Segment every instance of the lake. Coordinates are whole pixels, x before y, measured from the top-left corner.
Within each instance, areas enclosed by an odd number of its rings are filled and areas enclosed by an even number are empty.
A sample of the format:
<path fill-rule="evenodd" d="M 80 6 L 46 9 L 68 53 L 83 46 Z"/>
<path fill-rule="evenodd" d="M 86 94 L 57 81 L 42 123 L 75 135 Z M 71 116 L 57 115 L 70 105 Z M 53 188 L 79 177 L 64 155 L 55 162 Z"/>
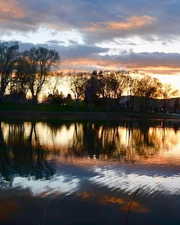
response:
<path fill-rule="evenodd" d="M 176 121 L 130 121 L 102 122 L 30 122 L 0 121 L 0 225 L 132 225 L 180 225 L 180 123 Z"/>

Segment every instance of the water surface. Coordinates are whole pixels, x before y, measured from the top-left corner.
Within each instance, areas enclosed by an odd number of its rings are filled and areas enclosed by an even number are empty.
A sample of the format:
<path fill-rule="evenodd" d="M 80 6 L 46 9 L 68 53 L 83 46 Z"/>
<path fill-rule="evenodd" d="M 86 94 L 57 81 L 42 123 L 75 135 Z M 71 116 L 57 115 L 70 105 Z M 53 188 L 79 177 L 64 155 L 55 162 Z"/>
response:
<path fill-rule="evenodd" d="M 180 123 L 176 121 L 167 122 L 159 121 L 123 121 L 113 123 L 73 122 L 57 123 L 25 122 L 21 123 L 0 121 L 0 224 L 5 225 L 60 225 L 118 225 L 122 224 L 171 225 L 180 225 L 180 216 L 179 211 L 180 203 Z"/>

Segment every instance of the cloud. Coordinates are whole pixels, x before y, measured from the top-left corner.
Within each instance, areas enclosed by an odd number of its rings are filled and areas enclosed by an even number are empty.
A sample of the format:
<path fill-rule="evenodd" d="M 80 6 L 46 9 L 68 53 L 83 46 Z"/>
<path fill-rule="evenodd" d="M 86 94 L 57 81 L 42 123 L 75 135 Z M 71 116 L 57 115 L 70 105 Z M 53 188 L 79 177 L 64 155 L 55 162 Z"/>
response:
<path fill-rule="evenodd" d="M 27 42 L 27 37 L 30 43 L 21 43 L 21 49 L 32 46 L 31 42 L 40 44 L 43 39 L 43 45 L 50 48 L 54 48 L 59 51 L 62 59 L 62 66 L 72 67 L 71 63 L 67 64 L 67 58 L 73 63 L 73 67 L 92 69 L 93 65 L 96 68 L 117 68 L 140 69 L 145 71 L 164 72 L 179 72 L 179 67 L 178 63 L 180 60 L 179 54 L 173 53 L 176 48 L 177 43 L 172 46 L 171 42 L 176 39 L 180 34 L 179 24 L 180 18 L 179 10 L 180 6 L 180 1 L 170 0 L 153 0 L 149 1 L 145 0 L 113 0 L 109 1 L 99 0 L 38 0 L 0 0 L 0 26 L 1 38 L 6 33 L 15 40 L 15 36 L 21 41 Z M 104 46 L 98 44 L 107 41 L 114 41 L 114 45 Z M 69 39 L 64 46 L 65 41 L 59 37 L 62 32 L 67 32 L 63 39 Z M 113 54 L 109 55 L 105 54 L 108 50 L 116 52 L 116 55 Z M 115 43 L 117 39 L 121 39 L 121 43 Z M 133 37 L 138 37 L 139 39 L 134 41 Z"/>
<path fill-rule="evenodd" d="M 156 34 L 158 35 L 166 33 L 168 35 L 180 32 L 178 28 L 178 22 L 180 18 L 179 12 L 180 2 L 171 1 L 152 0 L 148 2 L 145 0 L 128 0 L 124 1 L 120 0 L 105 1 L 101 0 L 88 0 L 84 1 L 80 0 L 60 0 L 9 0 L 1 0 L 1 4 L 2 6 L 0 10 L 1 18 L 1 30 L 7 30 L 26 31 L 36 29 L 41 26 L 45 26 L 50 29 L 63 30 L 77 29 L 84 35 L 89 42 L 95 42 L 120 36 L 129 36 L 132 34 L 147 35 Z M 105 32 L 95 32 L 99 29 Z M 117 31 L 115 32 L 108 32 L 110 31 Z M 12 22 L 12 16 L 14 19 Z"/>
<path fill-rule="evenodd" d="M 149 73 L 164 74 L 175 74 L 180 73 L 180 64 L 179 66 L 180 58 L 180 53 L 170 53 L 156 52 L 146 53 L 148 52 L 141 53 L 127 52 L 123 52 L 119 55 L 109 56 L 111 55 L 100 55 L 103 53 L 107 52 L 107 49 L 101 47 L 86 45 L 78 45 L 76 42 L 71 45 L 67 47 L 61 44 L 64 43 L 53 41 L 51 41 L 45 44 L 39 44 L 35 45 L 31 43 L 20 43 L 20 51 L 24 51 L 33 47 L 40 47 L 38 46 L 54 49 L 59 53 L 61 60 L 59 68 L 60 70 L 64 70 L 91 71 L 95 69 L 100 70 L 121 70 L 123 69 L 132 71 L 136 70 L 145 72 Z"/>
<path fill-rule="evenodd" d="M 71 45 L 67 47 L 62 44 L 64 43 L 59 42 L 51 41 L 44 44 L 38 44 L 36 45 L 31 43 L 27 43 L 19 42 L 20 47 L 20 51 L 28 50 L 29 49 L 33 47 L 39 47 L 39 46 L 52 49 L 55 49 L 59 54 L 63 60 L 67 60 L 69 59 L 82 57 L 87 58 L 92 57 L 96 58 L 99 54 L 108 50 L 109 49 L 94 46 L 86 45 L 79 45 L 75 42 L 74 44 L 72 41 L 72 45 Z"/>
<path fill-rule="evenodd" d="M 137 17 L 139 16 L 129 17 L 126 21 L 117 21 L 101 23 L 94 24 L 86 29 L 88 30 L 86 31 L 95 32 L 104 31 L 123 30 L 131 30 L 138 29 L 151 24 L 153 23 L 155 19 L 149 16 L 143 16 Z"/>
<path fill-rule="evenodd" d="M 20 6 L 17 0 L 1 0 L 0 3 L 0 22 L 3 23 L 3 22 L 8 21 L 11 19 L 19 19 L 24 18 L 25 14 L 25 13 L 21 7 Z"/>
<path fill-rule="evenodd" d="M 43 47 L 51 49 L 55 49 L 59 54 L 61 59 L 58 69 L 64 71 L 71 70 L 82 71 L 103 70 L 127 70 L 134 71 L 136 70 L 149 73 L 158 74 L 176 74 L 180 73 L 180 64 L 179 66 L 180 58 L 180 53 L 170 53 L 156 52 L 146 53 L 148 52 L 140 53 L 128 52 L 124 51 L 119 55 L 110 56 L 102 53 L 106 53 L 108 49 L 91 45 L 79 45 L 75 42 L 72 42 L 72 45 L 68 46 L 64 46 L 63 43 L 56 41 L 51 41 L 44 44 L 36 44 L 19 42 L 20 47 L 20 51 L 28 50 L 33 47 Z"/>
<path fill-rule="evenodd" d="M 62 68 L 76 69 L 76 67 L 79 71 L 81 67 L 82 70 L 91 70 L 95 69 L 108 70 L 120 70 L 124 69 L 128 70 L 133 71 L 137 70 L 143 72 L 157 74 L 175 74 L 180 73 L 180 67 L 179 63 L 180 59 L 180 54 L 175 54 L 155 53 L 129 53 L 131 54 L 126 54 L 118 56 L 113 57 L 105 56 L 101 56 L 103 57 L 98 56 L 95 58 L 72 58 L 67 60 L 63 60 L 61 64 Z"/>

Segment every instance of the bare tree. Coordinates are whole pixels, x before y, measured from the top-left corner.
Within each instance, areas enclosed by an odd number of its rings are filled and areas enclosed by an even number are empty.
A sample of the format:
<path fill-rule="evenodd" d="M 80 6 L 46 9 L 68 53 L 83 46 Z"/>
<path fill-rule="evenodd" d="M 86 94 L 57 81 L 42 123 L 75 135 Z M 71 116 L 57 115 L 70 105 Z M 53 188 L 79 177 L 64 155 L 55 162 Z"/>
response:
<path fill-rule="evenodd" d="M 141 96 L 149 98 L 157 97 L 161 96 L 162 92 L 162 88 L 163 86 L 159 79 L 150 77 L 151 76 L 145 76 L 139 79 L 140 78 L 137 78 L 133 79 L 133 82 L 131 88 L 131 93 L 132 93 L 136 96 Z"/>
<path fill-rule="evenodd" d="M 86 76 L 83 74 L 77 74 L 76 76 L 72 76 L 71 79 L 71 90 L 73 93 L 76 100 L 84 99 L 85 97 L 85 88 L 87 80 L 87 76 Z"/>
<path fill-rule="evenodd" d="M 164 84 L 163 87 L 162 91 L 163 103 L 163 111 L 164 111 L 166 112 L 168 107 L 167 103 L 167 99 L 178 95 L 179 94 L 179 90 L 175 89 L 169 84 Z M 176 99 L 174 109 L 175 113 L 176 111 L 176 106 L 178 105 L 178 101 Z"/>
<path fill-rule="evenodd" d="M 130 78 L 128 74 L 124 74 L 126 73 L 119 71 L 121 72 L 112 72 L 107 74 L 102 72 L 101 78 L 102 88 L 101 86 L 102 97 L 107 98 L 117 98 L 121 97 L 122 93 L 126 90 L 127 90 L 129 86 L 129 82 Z"/>
<path fill-rule="evenodd" d="M 109 76 L 103 76 L 100 78 L 101 84 L 101 88 L 100 92 L 103 98 L 116 98 L 118 96 L 118 92 L 119 84 L 118 80 L 113 77 Z"/>
<path fill-rule="evenodd" d="M 17 42 L 10 43 L 6 42 L 1 42 L 0 45 L 0 97 L 1 99 L 4 95 L 7 87 L 11 79 L 13 71 L 14 71 L 16 61 L 18 56 L 18 52 L 19 46 Z"/>
<path fill-rule="evenodd" d="M 55 50 L 51 50 L 41 47 L 37 48 L 33 48 L 28 51 L 23 52 L 24 60 L 30 65 L 28 66 L 29 70 L 29 89 L 31 93 L 33 102 L 37 102 L 38 101 L 38 97 L 40 93 L 48 75 L 48 74 L 53 66 L 57 65 L 56 64 L 59 60 L 59 54 Z"/>
<path fill-rule="evenodd" d="M 16 72 L 12 78 L 10 84 L 10 93 L 15 93 L 19 94 L 20 93 L 25 95 L 23 96 L 26 96 L 29 89 L 30 75 L 35 72 L 35 68 L 33 69 L 32 65 L 29 64 L 23 57 L 24 56 L 20 56 L 17 61 L 16 66 Z"/>
<path fill-rule="evenodd" d="M 163 86 L 159 79 L 151 77 L 147 75 L 144 76 L 140 78 L 136 78 L 132 79 L 131 87 L 130 90 L 132 94 L 132 95 L 142 97 L 144 98 L 135 98 L 139 100 L 138 104 L 138 106 L 141 101 L 141 110 L 146 111 L 147 111 L 150 104 L 151 103 L 150 98 L 154 98 L 161 97 L 162 95 L 162 90 Z M 133 97 L 133 103 L 131 102 L 132 109 L 134 110 L 135 103 L 134 100 L 135 100 Z M 137 102 L 136 103 L 137 105 Z"/>

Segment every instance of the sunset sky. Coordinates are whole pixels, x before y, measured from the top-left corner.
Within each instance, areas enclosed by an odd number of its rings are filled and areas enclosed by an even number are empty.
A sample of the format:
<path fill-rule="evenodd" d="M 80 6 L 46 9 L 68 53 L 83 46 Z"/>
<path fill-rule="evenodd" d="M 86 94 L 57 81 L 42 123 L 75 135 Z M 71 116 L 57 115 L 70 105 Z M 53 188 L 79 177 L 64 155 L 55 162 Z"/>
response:
<path fill-rule="evenodd" d="M 119 70 L 123 69 L 136 70 L 155 74 L 172 75 L 176 75 L 180 74 L 180 31 L 179 27 L 180 15 L 179 11 L 180 7 L 180 0 L 88 0 L 0 0 L 0 30 L 1 34 L 0 39 L 3 41 L 11 41 L 18 40 L 22 49 L 26 49 L 36 45 L 41 45 L 55 49 L 59 52 L 61 59 L 60 69 L 65 70 L 91 70 L 96 69 Z M 165 78 L 170 80 L 172 78 Z"/>

